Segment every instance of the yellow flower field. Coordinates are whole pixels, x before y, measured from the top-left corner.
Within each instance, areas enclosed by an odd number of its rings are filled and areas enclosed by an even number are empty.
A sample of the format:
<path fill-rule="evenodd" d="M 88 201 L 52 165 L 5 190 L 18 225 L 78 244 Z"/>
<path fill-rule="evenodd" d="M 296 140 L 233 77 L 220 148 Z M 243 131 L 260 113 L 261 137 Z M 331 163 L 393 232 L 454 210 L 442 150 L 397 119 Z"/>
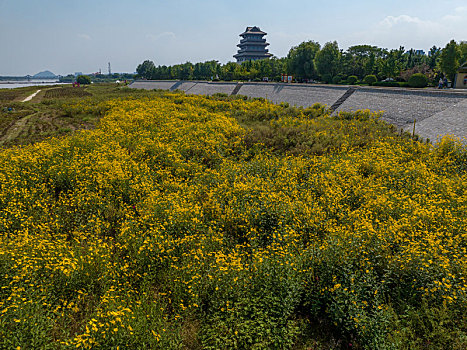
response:
<path fill-rule="evenodd" d="M 2 150 L 0 155 L 0 348 L 173 349 L 181 348 L 294 349 L 345 347 L 376 349 L 405 348 L 465 348 L 467 344 L 467 173 L 467 149 L 447 137 L 434 147 L 398 134 L 369 112 L 345 113 L 332 118 L 320 104 L 304 110 L 258 100 L 211 98 L 169 93 L 150 98 L 128 98 L 96 103 L 86 100 L 66 108 L 105 114 L 97 129 L 24 147 Z"/>

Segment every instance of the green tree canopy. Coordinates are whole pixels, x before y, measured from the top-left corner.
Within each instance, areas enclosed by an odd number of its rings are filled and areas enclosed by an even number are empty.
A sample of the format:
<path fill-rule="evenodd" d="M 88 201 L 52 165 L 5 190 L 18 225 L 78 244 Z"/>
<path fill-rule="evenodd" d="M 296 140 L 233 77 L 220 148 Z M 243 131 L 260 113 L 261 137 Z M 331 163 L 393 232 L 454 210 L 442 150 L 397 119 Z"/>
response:
<path fill-rule="evenodd" d="M 402 46 L 397 49 L 393 49 L 389 51 L 386 50 L 383 57 L 378 61 L 381 74 L 383 77 L 396 78 L 404 68 L 404 56 L 405 50 Z"/>
<path fill-rule="evenodd" d="M 320 48 L 320 44 L 316 42 L 312 41 L 306 41 L 295 47 L 292 47 L 289 52 L 287 58 L 288 62 L 287 63 L 288 72 L 294 75 L 299 78 L 312 79 L 316 79 L 318 76 L 314 63 L 315 56 L 319 52 Z"/>
<path fill-rule="evenodd" d="M 461 65 L 467 62 L 467 41 L 461 41 L 459 44 L 460 54 L 461 52 L 461 58 L 459 62 Z"/>
<path fill-rule="evenodd" d="M 238 65 L 238 64 L 233 62 L 229 62 L 227 63 L 221 67 L 221 71 L 220 78 L 223 80 L 229 81 L 234 80 L 235 75 L 235 71 Z"/>
<path fill-rule="evenodd" d="M 346 52 L 342 55 L 343 63 L 344 67 L 343 67 L 345 75 L 356 75 L 361 78 L 367 75 L 375 74 L 377 66 L 376 65 L 376 59 L 383 57 L 383 49 L 376 47 L 378 46 L 364 45 L 356 45 L 348 48 Z"/>
<path fill-rule="evenodd" d="M 449 80 L 454 81 L 457 70 L 460 65 L 459 61 L 461 58 L 461 52 L 458 45 L 455 40 L 451 40 L 441 52 L 440 57 L 439 65 L 442 72 L 445 73 Z"/>
<path fill-rule="evenodd" d="M 189 80 L 193 79 L 193 73 L 194 67 L 192 63 L 190 62 L 185 62 L 187 63 L 178 65 L 179 69 L 178 70 L 177 78 L 181 80 Z"/>
<path fill-rule="evenodd" d="M 212 61 L 207 61 L 203 63 L 197 63 L 194 65 L 193 76 L 194 79 L 203 80 L 210 80 L 211 78 L 215 78 L 221 71 L 219 62 L 215 60 L 210 60 Z"/>
<path fill-rule="evenodd" d="M 91 78 L 89 76 L 85 75 L 79 75 L 77 78 L 77 83 L 85 85 L 83 84 L 91 84 Z"/>
<path fill-rule="evenodd" d="M 332 82 L 333 77 L 337 75 L 340 71 L 340 58 L 341 54 L 338 45 L 336 41 L 326 43 L 320 51 L 316 53 L 315 61 L 315 65 L 318 73 L 323 81 L 328 82 L 326 83 Z"/>
<path fill-rule="evenodd" d="M 431 69 L 434 69 L 438 64 L 439 59 L 441 51 L 441 49 L 435 46 L 431 47 L 429 52 L 428 57 L 427 63 Z"/>
<path fill-rule="evenodd" d="M 156 69 L 154 64 L 153 62 L 149 60 L 145 60 L 144 62 L 138 65 L 136 71 L 139 76 L 146 79 L 153 79 L 154 74 Z"/>

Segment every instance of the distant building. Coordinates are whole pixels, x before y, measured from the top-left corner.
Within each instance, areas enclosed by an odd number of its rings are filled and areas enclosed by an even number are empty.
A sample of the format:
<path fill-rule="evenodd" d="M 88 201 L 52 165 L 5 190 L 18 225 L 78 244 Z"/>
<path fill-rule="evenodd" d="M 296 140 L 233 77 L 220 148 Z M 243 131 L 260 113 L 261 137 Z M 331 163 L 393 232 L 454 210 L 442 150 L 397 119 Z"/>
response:
<path fill-rule="evenodd" d="M 262 31 L 261 31 L 259 27 L 253 26 L 255 27 L 247 27 L 244 33 L 240 34 L 242 38 L 237 46 L 239 47 L 237 54 L 233 56 L 237 61 L 239 63 L 244 61 L 253 60 L 266 59 L 272 56 L 266 48 L 269 45 L 263 37 L 268 34 Z"/>
<path fill-rule="evenodd" d="M 426 54 L 424 50 L 419 49 L 415 50 L 416 49 L 411 49 L 407 51 L 406 50 L 405 54 L 409 54 L 411 53 L 415 55 L 420 55 L 425 56 Z"/>
<path fill-rule="evenodd" d="M 455 88 L 466 89 L 467 89 L 467 62 L 465 62 L 459 69 L 456 75 L 454 85 Z"/>

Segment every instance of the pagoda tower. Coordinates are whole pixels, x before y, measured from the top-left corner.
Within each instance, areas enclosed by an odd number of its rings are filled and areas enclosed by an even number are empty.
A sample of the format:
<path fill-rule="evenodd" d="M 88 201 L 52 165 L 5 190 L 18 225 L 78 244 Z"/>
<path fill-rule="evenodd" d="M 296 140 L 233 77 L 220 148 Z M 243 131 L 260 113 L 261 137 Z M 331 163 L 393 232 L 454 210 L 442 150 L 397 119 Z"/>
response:
<path fill-rule="evenodd" d="M 239 47 L 238 53 L 232 57 L 237 58 L 237 63 L 250 60 L 266 59 L 272 56 L 266 48 L 269 45 L 263 37 L 268 34 L 262 31 L 261 31 L 259 27 L 253 26 L 255 27 L 247 27 L 245 31 L 240 35 L 242 38 L 237 46 Z"/>

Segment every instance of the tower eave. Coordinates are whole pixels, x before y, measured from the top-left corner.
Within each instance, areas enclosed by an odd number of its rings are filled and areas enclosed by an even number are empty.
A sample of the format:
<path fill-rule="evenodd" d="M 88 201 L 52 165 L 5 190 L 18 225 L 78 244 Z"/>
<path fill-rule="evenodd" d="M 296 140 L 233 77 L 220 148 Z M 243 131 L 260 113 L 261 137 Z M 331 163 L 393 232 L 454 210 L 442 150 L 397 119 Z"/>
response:
<path fill-rule="evenodd" d="M 235 58 L 249 56 L 253 57 L 257 57 L 258 59 L 263 58 L 268 58 L 273 56 L 273 54 L 269 53 L 265 53 L 259 54 L 252 52 L 243 52 L 232 56 Z"/>
<path fill-rule="evenodd" d="M 268 43 L 260 43 L 251 42 L 247 43 L 243 43 L 237 44 L 237 47 L 252 46 L 263 46 L 265 47 L 271 45 Z"/>

